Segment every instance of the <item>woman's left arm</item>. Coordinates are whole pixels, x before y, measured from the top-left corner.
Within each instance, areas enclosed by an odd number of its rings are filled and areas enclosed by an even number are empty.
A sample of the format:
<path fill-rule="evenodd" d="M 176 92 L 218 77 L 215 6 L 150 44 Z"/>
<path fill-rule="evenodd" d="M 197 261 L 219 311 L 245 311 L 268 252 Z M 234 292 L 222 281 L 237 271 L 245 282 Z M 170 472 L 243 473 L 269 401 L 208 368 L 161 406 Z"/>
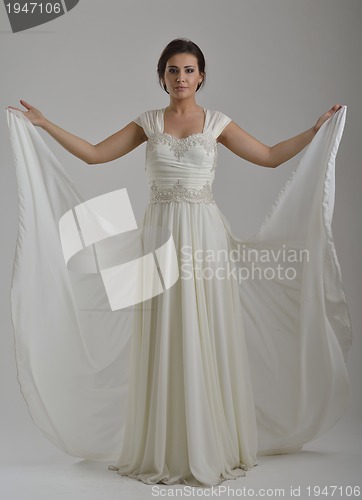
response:
<path fill-rule="evenodd" d="M 319 118 L 314 126 L 298 135 L 275 145 L 270 147 L 262 143 L 239 127 L 236 123 L 232 122 L 227 125 L 217 140 L 234 153 L 239 156 L 257 165 L 271 168 L 275 168 L 289 160 L 297 154 L 309 144 L 323 123 L 343 106 L 339 104 L 336 104 Z"/>

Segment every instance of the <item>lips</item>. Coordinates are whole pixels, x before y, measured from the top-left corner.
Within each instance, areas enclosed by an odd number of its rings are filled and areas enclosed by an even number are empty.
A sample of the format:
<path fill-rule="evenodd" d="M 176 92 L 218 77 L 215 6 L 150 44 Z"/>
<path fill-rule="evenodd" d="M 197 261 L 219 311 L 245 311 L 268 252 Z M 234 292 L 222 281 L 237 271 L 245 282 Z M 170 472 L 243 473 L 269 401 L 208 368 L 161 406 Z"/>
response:
<path fill-rule="evenodd" d="M 187 89 L 187 87 L 183 87 L 179 86 L 174 89 L 176 90 L 182 90 Z"/>

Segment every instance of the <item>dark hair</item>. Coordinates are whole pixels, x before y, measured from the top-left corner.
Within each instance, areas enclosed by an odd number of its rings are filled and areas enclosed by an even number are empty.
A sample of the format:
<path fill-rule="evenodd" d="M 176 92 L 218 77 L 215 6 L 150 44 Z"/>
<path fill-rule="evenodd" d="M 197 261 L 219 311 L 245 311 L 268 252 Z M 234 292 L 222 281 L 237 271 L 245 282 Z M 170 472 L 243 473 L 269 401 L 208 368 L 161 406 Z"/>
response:
<path fill-rule="evenodd" d="M 199 72 L 204 76 L 203 80 L 197 87 L 196 92 L 204 85 L 206 75 L 205 72 L 205 59 L 203 54 L 201 50 L 195 43 L 188 39 L 184 38 L 179 38 L 173 40 L 166 46 L 161 55 L 158 62 L 157 66 L 157 70 L 159 82 L 162 88 L 168 93 L 166 86 L 162 82 L 165 73 L 166 67 L 167 62 L 173 55 L 183 53 L 189 53 L 193 55 L 197 58 Z"/>

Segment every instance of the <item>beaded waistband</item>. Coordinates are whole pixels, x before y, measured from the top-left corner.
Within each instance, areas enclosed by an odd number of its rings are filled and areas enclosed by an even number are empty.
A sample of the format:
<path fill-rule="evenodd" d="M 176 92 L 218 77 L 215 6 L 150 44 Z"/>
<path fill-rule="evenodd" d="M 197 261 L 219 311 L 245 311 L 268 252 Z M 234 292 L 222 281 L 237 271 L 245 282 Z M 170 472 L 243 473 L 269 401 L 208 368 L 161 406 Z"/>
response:
<path fill-rule="evenodd" d="M 184 202 L 183 201 L 194 203 L 211 203 L 215 202 L 210 184 L 208 182 L 203 185 L 201 189 L 187 188 L 179 178 L 171 187 L 163 188 L 157 185 L 156 181 L 153 181 L 150 190 L 150 203 Z"/>

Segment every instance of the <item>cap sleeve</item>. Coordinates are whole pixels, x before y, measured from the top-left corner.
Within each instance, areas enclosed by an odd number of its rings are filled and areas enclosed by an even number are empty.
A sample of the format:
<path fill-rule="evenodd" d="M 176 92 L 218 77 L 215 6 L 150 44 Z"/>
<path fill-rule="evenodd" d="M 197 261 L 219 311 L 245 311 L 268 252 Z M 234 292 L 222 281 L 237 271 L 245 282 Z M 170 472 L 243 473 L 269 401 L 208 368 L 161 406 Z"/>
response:
<path fill-rule="evenodd" d="M 156 114 L 157 114 L 155 110 L 150 110 L 143 113 L 133 120 L 135 123 L 143 128 L 145 133 L 148 138 L 153 134 L 156 129 L 156 124 L 155 122 L 156 118 Z"/>
<path fill-rule="evenodd" d="M 230 117 L 229 117 L 223 113 L 218 111 L 210 111 L 210 116 L 208 126 L 208 131 L 210 131 L 215 139 L 217 139 L 227 125 L 232 121 Z"/>
<path fill-rule="evenodd" d="M 141 116 L 140 114 L 139 116 L 131 121 L 135 122 L 138 125 L 142 127 L 143 129 L 142 125 Z"/>

